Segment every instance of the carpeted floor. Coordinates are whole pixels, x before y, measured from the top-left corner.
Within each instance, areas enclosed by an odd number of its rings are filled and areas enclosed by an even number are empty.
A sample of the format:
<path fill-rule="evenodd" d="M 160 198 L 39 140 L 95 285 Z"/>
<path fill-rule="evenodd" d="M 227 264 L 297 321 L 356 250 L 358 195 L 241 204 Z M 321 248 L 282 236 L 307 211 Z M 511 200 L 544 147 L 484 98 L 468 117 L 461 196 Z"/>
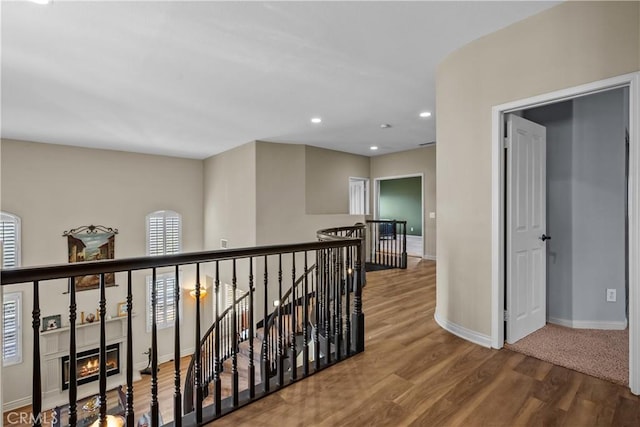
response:
<path fill-rule="evenodd" d="M 609 330 L 575 329 L 559 326 L 552 324 L 548 325 L 513 344 L 506 344 L 506 348 L 558 365 L 622 385 L 628 385 L 629 347 L 628 329 L 624 330 Z"/>

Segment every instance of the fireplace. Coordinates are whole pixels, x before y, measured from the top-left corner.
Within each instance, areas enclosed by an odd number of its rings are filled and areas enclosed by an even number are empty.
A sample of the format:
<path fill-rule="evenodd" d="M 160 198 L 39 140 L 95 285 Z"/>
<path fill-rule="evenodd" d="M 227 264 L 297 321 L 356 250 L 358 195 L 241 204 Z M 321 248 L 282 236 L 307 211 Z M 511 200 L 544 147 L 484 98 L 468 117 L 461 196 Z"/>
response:
<path fill-rule="evenodd" d="M 99 359 L 100 353 L 100 349 L 96 348 L 90 350 L 84 351 L 77 354 L 77 381 L 78 385 L 85 384 L 99 379 L 100 363 Z M 108 345 L 106 351 L 106 356 L 107 376 L 115 375 L 120 373 L 120 360 L 119 343 Z M 62 357 L 62 389 L 66 391 L 69 387 L 69 356 Z"/>

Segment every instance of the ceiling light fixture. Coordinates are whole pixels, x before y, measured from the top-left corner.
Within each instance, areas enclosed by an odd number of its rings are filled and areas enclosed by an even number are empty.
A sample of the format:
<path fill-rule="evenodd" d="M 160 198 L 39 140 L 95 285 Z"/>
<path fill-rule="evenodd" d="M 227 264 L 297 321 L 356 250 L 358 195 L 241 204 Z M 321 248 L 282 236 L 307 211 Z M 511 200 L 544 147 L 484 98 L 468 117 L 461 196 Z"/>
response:
<path fill-rule="evenodd" d="M 381 123 L 380 128 L 384 129 L 393 127 L 389 124 L 385 123 L 383 124 L 382 125 Z"/>
<path fill-rule="evenodd" d="M 33 3 L 41 5 L 46 5 L 50 3 L 51 3 L 52 0 L 29 0 Z"/>
<path fill-rule="evenodd" d="M 426 118 L 431 116 L 432 114 L 431 112 L 425 111 L 423 112 L 422 112 L 418 115 L 422 118 Z"/>
<path fill-rule="evenodd" d="M 311 118 L 311 122 L 315 124 L 321 123 L 322 121 L 323 120 L 319 117 L 313 117 L 315 118 Z"/>
<path fill-rule="evenodd" d="M 375 150 L 373 151 L 378 150 L 378 146 L 372 146 L 371 145 L 370 150 Z"/>

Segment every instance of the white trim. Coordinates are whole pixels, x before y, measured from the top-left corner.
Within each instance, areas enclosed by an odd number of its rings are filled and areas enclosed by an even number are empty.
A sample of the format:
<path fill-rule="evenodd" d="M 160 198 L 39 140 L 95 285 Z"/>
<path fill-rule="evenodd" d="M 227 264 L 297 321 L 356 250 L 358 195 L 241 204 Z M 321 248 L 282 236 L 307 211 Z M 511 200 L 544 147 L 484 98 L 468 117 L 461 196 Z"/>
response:
<path fill-rule="evenodd" d="M 487 335 L 482 334 L 459 325 L 449 321 L 439 316 L 437 310 L 434 314 L 434 319 L 439 326 L 451 333 L 459 337 L 484 347 L 491 348 L 491 337 Z"/>
<path fill-rule="evenodd" d="M 640 72 L 628 74 L 511 102 L 492 107 L 492 225 L 491 236 L 492 256 L 491 267 L 492 287 L 491 291 L 492 303 L 491 345 L 495 348 L 502 348 L 504 343 L 504 323 L 502 318 L 504 295 L 504 206 L 504 163 L 502 154 L 504 114 L 513 111 L 545 105 L 583 96 L 619 87 L 629 86 L 630 146 L 629 161 L 630 165 L 629 176 L 629 291 L 629 383 L 631 391 L 640 395 L 640 238 Z"/>
<path fill-rule="evenodd" d="M 587 329 L 610 330 L 625 330 L 628 324 L 626 320 L 622 321 L 589 321 L 565 319 L 549 317 L 546 322 L 566 327 L 577 329 Z"/>
<path fill-rule="evenodd" d="M 436 255 L 428 254 L 424 254 L 423 257 L 423 259 L 436 261 Z"/>
<path fill-rule="evenodd" d="M 22 407 L 27 406 L 32 404 L 32 400 L 30 395 L 27 397 L 21 398 L 16 400 L 5 402 L 4 403 L 2 408 L 4 412 L 11 411 Z"/>

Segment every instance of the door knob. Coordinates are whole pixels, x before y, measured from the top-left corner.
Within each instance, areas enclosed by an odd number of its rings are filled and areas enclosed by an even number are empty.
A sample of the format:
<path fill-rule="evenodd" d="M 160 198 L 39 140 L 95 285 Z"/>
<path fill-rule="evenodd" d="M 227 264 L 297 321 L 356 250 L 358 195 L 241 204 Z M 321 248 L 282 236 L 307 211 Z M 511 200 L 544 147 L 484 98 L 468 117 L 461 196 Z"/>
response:
<path fill-rule="evenodd" d="M 551 236 L 548 236 L 544 234 L 538 238 L 543 241 L 543 242 L 547 240 L 550 240 L 551 238 Z"/>

